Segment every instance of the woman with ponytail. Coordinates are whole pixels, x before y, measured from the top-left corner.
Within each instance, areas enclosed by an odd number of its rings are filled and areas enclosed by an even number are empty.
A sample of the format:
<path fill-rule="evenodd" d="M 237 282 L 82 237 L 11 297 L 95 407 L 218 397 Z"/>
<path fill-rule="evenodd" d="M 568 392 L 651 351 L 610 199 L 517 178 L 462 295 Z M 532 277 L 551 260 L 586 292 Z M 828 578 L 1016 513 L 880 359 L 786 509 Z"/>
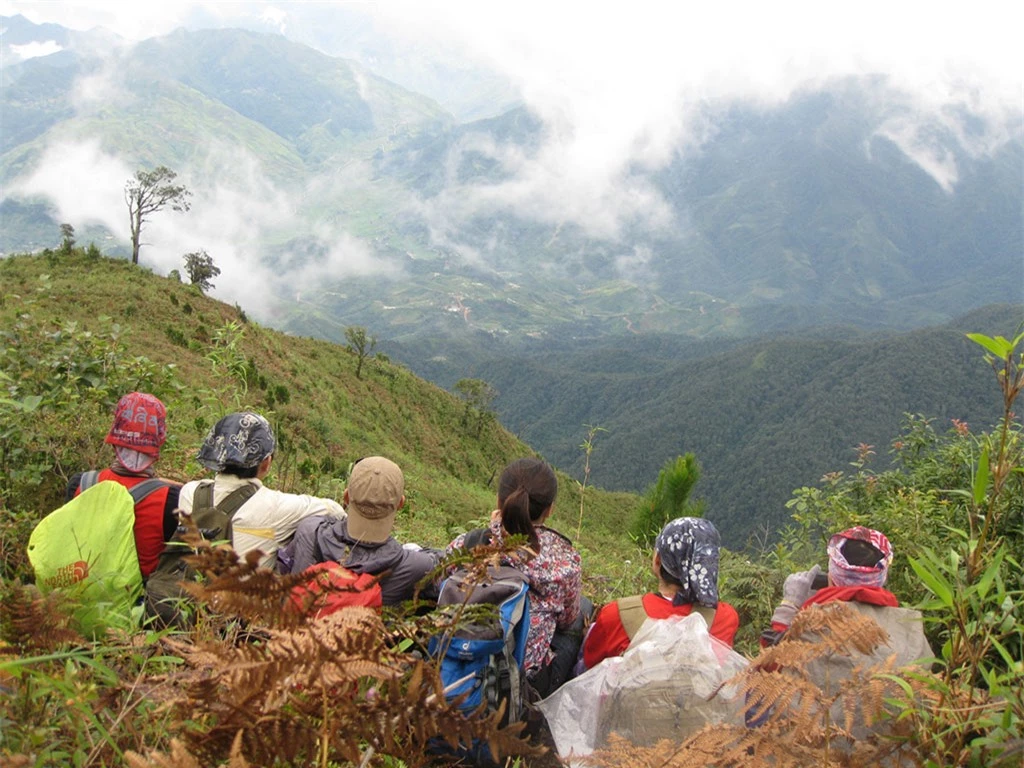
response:
<path fill-rule="evenodd" d="M 579 554 L 569 539 L 545 525 L 553 510 L 558 488 L 557 479 L 551 467 L 540 459 L 522 458 L 507 465 L 499 480 L 497 506 L 488 529 L 490 543 L 498 543 L 507 535 L 524 535 L 532 555 L 522 558 L 511 558 L 504 563 L 520 569 L 529 581 L 530 623 L 525 658 L 527 678 L 539 696 L 545 696 L 566 681 L 577 654 L 580 640 L 581 563 Z M 448 547 L 449 551 L 465 546 L 466 534 L 455 539 Z"/>
<path fill-rule="evenodd" d="M 720 534 L 711 522 L 702 518 L 684 517 L 670 521 L 662 530 L 657 538 L 651 567 L 659 582 L 658 592 L 613 601 L 602 608 L 583 644 L 583 661 L 588 670 L 607 657 L 622 655 L 646 618 L 662 619 L 674 616 L 685 616 L 695 611 L 702 614 L 712 636 L 731 647 L 739 625 L 738 614 L 732 606 L 719 600 L 717 583 L 720 545 Z"/>

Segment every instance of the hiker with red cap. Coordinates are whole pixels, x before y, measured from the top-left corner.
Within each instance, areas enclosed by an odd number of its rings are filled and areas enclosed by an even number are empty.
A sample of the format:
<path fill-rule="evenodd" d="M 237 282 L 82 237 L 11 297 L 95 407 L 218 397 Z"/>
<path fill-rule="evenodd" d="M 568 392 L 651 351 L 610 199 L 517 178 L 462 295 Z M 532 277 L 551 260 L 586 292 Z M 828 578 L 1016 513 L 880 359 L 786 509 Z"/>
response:
<path fill-rule="evenodd" d="M 114 447 L 114 458 L 109 468 L 100 471 L 94 470 L 74 474 L 67 485 L 66 497 L 68 501 L 98 482 L 113 480 L 136 495 L 134 534 L 139 565 L 143 577 L 147 577 L 155 568 L 166 542 L 173 535 L 178 523 L 175 511 L 178 505 L 180 484 L 156 477 L 154 466 L 160 456 L 160 450 L 166 439 L 166 408 L 158 398 L 149 393 L 133 392 L 122 397 L 116 406 L 114 420 L 105 442 Z"/>

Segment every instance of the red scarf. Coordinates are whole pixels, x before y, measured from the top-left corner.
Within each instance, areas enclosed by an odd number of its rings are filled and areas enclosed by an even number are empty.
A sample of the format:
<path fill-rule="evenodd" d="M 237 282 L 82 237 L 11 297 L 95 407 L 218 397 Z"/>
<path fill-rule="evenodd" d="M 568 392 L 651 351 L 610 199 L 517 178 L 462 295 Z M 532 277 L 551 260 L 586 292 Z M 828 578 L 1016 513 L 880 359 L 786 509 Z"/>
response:
<path fill-rule="evenodd" d="M 820 589 L 802 604 L 802 608 L 817 604 L 824 604 L 837 601 L 848 602 L 857 602 L 884 607 L 899 607 L 898 599 L 893 593 L 881 587 L 867 586 L 833 586 Z"/>

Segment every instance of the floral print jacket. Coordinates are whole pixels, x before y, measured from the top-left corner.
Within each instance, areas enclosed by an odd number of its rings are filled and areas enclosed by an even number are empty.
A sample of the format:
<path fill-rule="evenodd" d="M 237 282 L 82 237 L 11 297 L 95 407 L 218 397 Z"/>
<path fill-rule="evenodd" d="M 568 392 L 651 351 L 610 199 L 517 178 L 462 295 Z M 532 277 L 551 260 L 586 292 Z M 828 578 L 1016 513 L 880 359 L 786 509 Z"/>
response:
<path fill-rule="evenodd" d="M 527 562 L 509 557 L 503 564 L 515 567 L 524 573 L 529 582 L 530 617 L 531 623 L 527 639 L 525 666 L 527 672 L 534 672 L 550 664 L 554 657 L 550 645 L 556 630 L 569 627 L 579 615 L 582 586 L 581 581 L 581 558 L 570 540 L 555 530 L 539 525 L 536 530 L 540 544 L 540 554 Z M 489 527 L 494 542 L 500 542 L 505 534 L 500 522 L 492 522 Z M 466 538 L 464 533 L 448 545 L 448 551 L 460 548 Z"/>

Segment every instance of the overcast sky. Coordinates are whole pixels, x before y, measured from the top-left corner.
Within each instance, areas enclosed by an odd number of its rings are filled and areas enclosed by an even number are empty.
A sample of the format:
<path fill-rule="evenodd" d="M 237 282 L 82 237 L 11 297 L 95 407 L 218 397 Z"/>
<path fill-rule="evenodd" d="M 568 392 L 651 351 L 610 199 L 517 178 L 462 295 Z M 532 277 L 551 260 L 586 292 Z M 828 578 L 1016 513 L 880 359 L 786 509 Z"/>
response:
<path fill-rule="evenodd" d="M 1024 13 L 1021 2 L 814 1 L 810 2 L 571 2 L 519 0 L 508 3 L 419 0 L 375 2 L 81 2 L 0 0 L 0 14 L 22 13 L 34 22 L 54 22 L 77 30 L 101 25 L 132 41 L 168 32 L 178 27 L 247 26 L 277 31 L 299 40 L 311 41 L 310 30 L 329 28 L 333 12 L 363 13 L 392 37 L 433 44 L 505 75 L 550 128 L 554 141 L 505 188 L 486 190 L 493 198 L 461 194 L 452 198 L 485 205 L 532 206 L 531 215 L 604 224 L 611 237 L 624 217 L 642 215 L 656 224 L 665 214 L 647 190 L 622 184 L 624 168 L 659 166 L 692 137 L 691 107 L 709 98 L 745 98 L 770 104 L 786 98 L 795 88 L 839 75 L 882 72 L 895 88 L 908 92 L 922 115 L 942 117 L 942 106 L 959 103 L 993 119 L 989 142 L 1020 134 L 1024 110 Z M 948 191 L 955 185 L 957 169 L 920 139 L 919 127 L 905 121 L 883 130 Z"/>
<path fill-rule="evenodd" d="M 79 30 L 101 25 L 133 41 L 168 32 L 179 26 L 250 25 L 258 20 L 285 33 L 333 7 L 366 13 L 395 33 L 417 38 L 432 37 L 460 47 L 501 70 L 521 85 L 528 98 L 542 100 L 557 96 L 575 104 L 626 93 L 647 114 L 669 94 L 697 86 L 707 92 L 730 90 L 776 95 L 804 77 L 847 72 L 885 72 L 911 87 L 932 91 L 936 99 L 961 80 L 985 85 L 993 97 L 1020 102 L 1024 62 L 1021 41 L 1024 6 L 1011 0 L 965 2 L 892 0 L 691 3 L 683 2 L 571 2 L 522 0 L 512 3 L 423 0 L 367 2 L 161 2 L 0 0 L 2 14 L 22 13 L 35 22 L 54 22 Z"/>

